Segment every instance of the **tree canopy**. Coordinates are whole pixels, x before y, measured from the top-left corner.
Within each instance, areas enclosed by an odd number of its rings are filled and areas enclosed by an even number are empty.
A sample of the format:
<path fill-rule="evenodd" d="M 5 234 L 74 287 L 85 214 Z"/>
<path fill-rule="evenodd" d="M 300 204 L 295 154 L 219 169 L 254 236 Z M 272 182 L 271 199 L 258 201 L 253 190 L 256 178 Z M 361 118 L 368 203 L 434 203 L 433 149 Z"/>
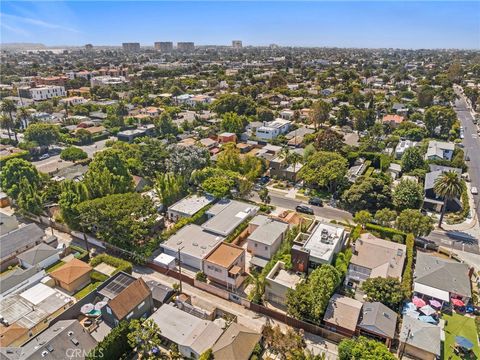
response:
<path fill-rule="evenodd" d="M 71 146 L 62 150 L 60 154 L 60 158 L 63 160 L 76 162 L 75 161 L 86 159 L 88 158 L 88 154 L 86 152 L 79 148 L 72 146 Z"/>
<path fill-rule="evenodd" d="M 395 360 L 396 358 L 394 354 L 390 353 L 387 347 L 382 343 L 372 339 L 368 339 L 362 336 L 354 339 L 345 339 L 341 341 L 338 348 L 339 358 L 341 360 Z"/>
<path fill-rule="evenodd" d="M 60 134 L 58 126 L 52 124 L 40 123 L 31 123 L 27 128 L 24 133 L 24 140 L 34 142 L 41 146 L 48 146 L 53 144 L 57 142 L 60 138 Z"/>
<path fill-rule="evenodd" d="M 24 179 L 32 186 L 38 188 L 41 182 L 41 177 L 34 165 L 27 161 L 19 158 L 15 158 L 7 161 L 1 170 L 1 187 L 6 193 L 14 199 L 16 200 L 21 190 L 20 182 Z"/>
<path fill-rule="evenodd" d="M 396 221 L 396 228 L 406 233 L 412 233 L 416 236 L 427 236 L 433 229 L 433 220 L 431 217 L 421 214 L 420 210 L 410 209 L 406 209 L 401 212 Z"/>
<path fill-rule="evenodd" d="M 371 212 L 375 212 L 383 208 L 387 208 L 391 206 L 391 190 L 389 185 L 383 178 L 369 177 L 362 177 L 346 191 L 344 193 L 342 197 L 347 206 L 353 211 L 367 210 Z"/>
<path fill-rule="evenodd" d="M 256 112 L 256 106 L 254 101 L 244 96 L 237 94 L 221 94 L 211 105 L 211 109 L 217 113 L 221 115 L 229 112 L 233 112 L 239 115 L 254 115 Z"/>
<path fill-rule="evenodd" d="M 403 299 L 403 292 L 402 287 L 400 281 L 396 278 L 387 278 L 377 277 L 375 278 L 368 278 L 362 285 L 362 289 L 367 296 L 367 301 L 372 302 L 380 302 L 395 311 L 397 311 L 399 306 Z"/>
<path fill-rule="evenodd" d="M 401 180 L 395 188 L 393 192 L 393 203 L 396 209 L 400 211 L 407 209 L 419 209 L 423 202 L 423 190 L 422 186 L 413 180 Z"/>

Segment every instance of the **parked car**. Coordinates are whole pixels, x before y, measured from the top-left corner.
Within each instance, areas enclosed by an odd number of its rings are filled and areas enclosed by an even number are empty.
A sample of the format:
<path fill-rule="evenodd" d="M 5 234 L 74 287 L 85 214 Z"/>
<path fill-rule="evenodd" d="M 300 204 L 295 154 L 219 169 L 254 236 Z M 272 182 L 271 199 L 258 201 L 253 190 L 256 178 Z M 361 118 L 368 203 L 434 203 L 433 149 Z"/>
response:
<path fill-rule="evenodd" d="M 296 207 L 296 211 L 302 213 L 313 215 L 314 213 L 313 209 L 311 207 L 304 205 L 297 205 Z"/>
<path fill-rule="evenodd" d="M 323 206 L 323 204 L 322 200 L 316 197 L 311 197 L 308 202 L 310 205 L 319 206 Z"/>
<path fill-rule="evenodd" d="M 47 153 L 44 154 L 39 157 L 39 160 L 44 160 L 49 158 L 51 156 Z"/>
<path fill-rule="evenodd" d="M 477 187 L 472 187 L 471 190 L 471 194 L 476 195 L 478 194 L 478 190 Z"/>

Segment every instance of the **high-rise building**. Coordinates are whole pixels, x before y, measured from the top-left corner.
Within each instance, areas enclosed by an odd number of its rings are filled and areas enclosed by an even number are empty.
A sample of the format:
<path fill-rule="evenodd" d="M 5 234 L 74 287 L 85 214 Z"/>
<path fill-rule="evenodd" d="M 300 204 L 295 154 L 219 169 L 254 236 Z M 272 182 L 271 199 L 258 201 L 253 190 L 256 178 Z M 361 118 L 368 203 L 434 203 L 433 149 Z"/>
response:
<path fill-rule="evenodd" d="M 90 51 L 94 50 L 93 49 L 93 45 L 91 44 L 86 44 L 85 46 L 85 50 Z"/>
<path fill-rule="evenodd" d="M 236 49 L 238 49 L 242 48 L 243 44 L 242 46 L 242 41 L 240 40 L 233 40 L 232 43 L 232 47 Z"/>
<path fill-rule="evenodd" d="M 124 51 L 131 52 L 139 52 L 140 50 L 140 43 L 122 43 L 122 47 Z"/>
<path fill-rule="evenodd" d="M 195 48 L 194 42 L 178 42 L 177 45 L 177 50 L 183 52 L 192 52 L 196 49 Z"/>
<path fill-rule="evenodd" d="M 173 42 L 156 42 L 154 43 L 154 47 L 157 51 L 158 50 L 163 53 L 169 53 L 173 51 Z"/>

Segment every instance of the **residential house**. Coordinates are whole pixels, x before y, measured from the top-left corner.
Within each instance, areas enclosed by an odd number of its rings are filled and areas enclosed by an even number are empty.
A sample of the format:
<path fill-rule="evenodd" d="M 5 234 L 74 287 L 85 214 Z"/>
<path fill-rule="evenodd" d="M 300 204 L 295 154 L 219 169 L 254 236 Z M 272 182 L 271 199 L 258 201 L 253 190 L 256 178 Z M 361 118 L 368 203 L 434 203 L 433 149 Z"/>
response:
<path fill-rule="evenodd" d="M 255 134 L 257 138 L 264 140 L 272 140 L 281 135 L 287 133 L 291 125 L 291 121 L 279 118 L 278 118 L 273 121 L 269 122 L 265 122 L 261 127 L 257 128 Z"/>
<path fill-rule="evenodd" d="M 401 140 L 398 144 L 395 149 L 395 155 L 396 159 L 401 159 L 406 150 L 409 148 L 417 146 L 418 143 L 414 141 L 408 140 Z"/>
<path fill-rule="evenodd" d="M 182 218 L 186 218 L 191 217 L 201 210 L 214 201 L 214 197 L 208 196 L 198 195 L 194 194 L 186 197 L 178 201 L 174 204 L 168 207 L 167 214 L 168 218 L 172 221 L 177 221 Z"/>
<path fill-rule="evenodd" d="M 225 132 L 224 132 L 218 135 L 218 142 L 221 144 L 232 142 L 236 143 L 237 141 L 237 137 L 235 133 Z"/>
<path fill-rule="evenodd" d="M 290 181 L 296 181 L 299 172 L 303 166 L 301 163 L 289 164 L 284 156 L 280 155 L 270 161 L 269 166 L 269 172 L 271 177 L 289 180 Z"/>
<path fill-rule="evenodd" d="M 61 105 L 62 104 L 65 104 L 69 106 L 74 106 L 86 103 L 87 101 L 86 99 L 80 96 L 72 96 L 60 100 Z"/>
<path fill-rule="evenodd" d="M 0 212 L 0 234 L 2 235 L 10 232 L 16 229 L 18 229 L 19 225 L 19 223 L 16 216 L 12 215 L 12 216 Z"/>
<path fill-rule="evenodd" d="M 379 277 L 386 278 L 391 277 L 401 279 L 404 264 L 406 256 L 406 245 L 378 238 L 368 233 L 364 233 L 355 242 L 352 246 L 353 252 L 348 269 L 345 282 L 351 287 L 359 287 L 363 282 L 369 278 L 374 278 Z"/>
<path fill-rule="evenodd" d="M 209 349 L 211 349 L 223 333 L 223 330 L 215 323 L 211 321 L 198 318 L 191 314 L 181 310 L 170 304 L 165 304 L 152 314 L 149 319 L 151 319 L 161 328 L 161 332 L 160 336 L 169 343 L 176 344 L 180 353 L 186 358 L 198 359 L 202 353 Z"/>
<path fill-rule="evenodd" d="M 154 280 L 150 280 L 146 282 L 152 294 L 153 304 L 155 308 L 159 308 L 162 304 L 168 303 L 175 293 L 175 290 L 172 288 L 162 284 Z"/>
<path fill-rule="evenodd" d="M 339 294 L 334 294 L 329 301 L 328 305 L 323 318 L 323 322 L 326 328 L 330 330 L 350 337 L 355 334 L 358 321 L 360 317 L 363 304 L 359 301 Z"/>
<path fill-rule="evenodd" d="M 284 109 L 286 110 L 282 110 L 279 115 L 280 115 L 280 118 L 290 121 L 293 120 L 295 113 L 295 111 L 288 109 Z"/>
<path fill-rule="evenodd" d="M 399 337 L 400 343 L 399 347 L 403 352 L 406 355 L 415 359 L 428 360 L 435 360 L 439 358 L 442 352 L 442 339 L 444 338 L 443 331 L 439 326 L 424 322 L 409 316 L 404 316 L 403 319 Z"/>
<path fill-rule="evenodd" d="M 394 127 L 395 127 L 402 123 L 405 119 L 403 116 L 397 115 L 385 115 L 382 119 L 382 123 L 385 124 L 389 124 Z"/>
<path fill-rule="evenodd" d="M 69 358 L 84 359 L 86 354 L 96 346 L 97 342 L 88 331 L 85 330 L 78 320 L 62 320 L 57 322 L 49 328 L 36 336 L 26 344 L 19 348 L 4 348 L 0 349 L 1 358 L 7 360 L 34 360 L 38 359 L 57 360 L 62 360 Z"/>
<path fill-rule="evenodd" d="M 397 323 L 397 314 L 392 310 L 380 302 L 365 302 L 363 305 L 361 319 L 358 325 L 358 331 L 360 335 L 366 336 L 385 342 L 388 347 L 390 347 L 393 339 L 395 338 L 396 327 Z"/>
<path fill-rule="evenodd" d="M 114 327 L 118 325 L 121 320 L 130 320 L 144 318 L 148 317 L 152 313 L 154 306 L 151 290 L 141 277 L 137 279 L 125 273 L 121 272 L 114 277 L 108 280 L 108 284 L 97 292 L 107 300 L 107 305 L 101 308 L 102 318 L 109 326 Z"/>
<path fill-rule="evenodd" d="M 366 162 L 364 158 L 358 158 L 354 163 L 348 170 L 346 175 L 349 182 L 354 183 L 358 178 L 364 174 L 367 169 L 367 164 L 368 166 L 369 162 Z"/>
<path fill-rule="evenodd" d="M 413 288 L 414 293 L 418 296 L 427 299 L 434 299 L 445 305 L 450 303 L 451 299 L 461 299 L 465 304 L 469 302 L 472 296 L 472 290 L 470 278 L 471 276 L 471 271 L 467 264 L 463 263 L 459 263 L 452 260 L 442 258 L 422 252 L 417 253 L 414 275 Z"/>
<path fill-rule="evenodd" d="M 296 273 L 290 271 L 285 268 L 285 262 L 278 261 L 271 270 L 266 277 L 265 282 L 265 299 L 269 302 L 283 306 L 287 305 L 286 304 L 287 291 L 296 289 L 297 284 L 301 283 L 304 279 Z"/>
<path fill-rule="evenodd" d="M 244 279 L 246 258 L 244 249 L 235 245 L 227 243 L 221 243 L 203 260 L 203 271 L 209 280 L 234 290 L 240 287 Z"/>
<path fill-rule="evenodd" d="M 60 287 L 70 294 L 72 294 L 81 289 L 90 283 L 90 276 L 93 269 L 90 265 L 78 259 L 74 258 L 59 268 L 50 273 L 50 276 L 55 280 L 55 285 Z"/>
<path fill-rule="evenodd" d="M 230 325 L 220 337 L 212 348 L 213 359 L 243 360 L 249 360 L 254 350 L 256 345 L 260 342 L 262 335 L 240 324 L 233 322 Z"/>
<path fill-rule="evenodd" d="M 313 226 L 311 231 L 306 233 L 299 233 L 295 239 L 291 252 L 294 271 L 307 272 L 323 264 L 331 264 L 336 254 L 340 252 L 347 237 L 347 235 L 344 227 L 337 225 L 329 224 L 321 222 L 316 222 Z"/>
<path fill-rule="evenodd" d="M 202 264 L 204 259 L 216 248 L 218 244 L 224 240 L 224 237 L 214 233 L 204 230 L 202 227 L 195 224 L 190 224 L 185 226 L 178 231 L 167 240 L 160 245 L 165 254 L 175 257 L 178 261 L 180 255 L 180 260 L 183 266 L 191 267 L 193 269 L 200 272 L 203 268 Z"/>
<path fill-rule="evenodd" d="M 430 140 L 428 146 L 427 151 L 425 155 L 425 160 L 446 160 L 451 161 L 455 147 L 455 143 L 437 141 L 435 140 Z"/>
<path fill-rule="evenodd" d="M 458 168 L 454 168 L 440 165 L 430 164 L 430 172 L 425 175 L 424 188 L 424 201 L 423 208 L 434 211 L 439 212 L 441 211 L 444 203 L 444 198 L 436 194 L 434 190 L 434 186 L 436 181 L 443 173 L 451 171 L 457 173 L 460 177 L 462 170 Z M 458 211 L 462 208 L 462 204 L 459 198 L 447 199 L 446 211 Z"/>
<path fill-rule="evenodd" d="M 249 232 L 247 250 L 251 253 L 253 257 L 258 257 L 267 260 L 271 259 L 281 245 L 289 228 L 288 224 L 266 216 L 264 215 L 257 215 L 249 222 Z"/>
<path fill-rule="evenodd" d="M 40 244 L 16 256 L 21 267 L 28 269 L 34 267 L 44 269 L 60 260 L 59 254 L 59 250 L 48 245 L 44 243 L 40 243 Z"/>
<path fill-rule="evenodd" d="M 28 288 L 36 284 L 42 280 L 46 275 L 45 271 L 43 269 L 39 269 L 35 267 L 30 268 L 26 269 L 17 268 L 0 277 L 0 300 L 6 296 L 12 293 L 19 292 L 24 289 Z"/>
<path fill-rule="evenodd" d="M 131 142 L 136 138 L 140 137 L 151 136 L 154 134 L 155 130 L 155 126 L 152 124 L 147 124 L 138 127 L 135 129 L 129 129 L 119 132 L 117 135 L 118 140 L 127 142 Z"/>
<path fill-rule="evenodd" d="M 13 230 L 0 236 L 0 271 L 4 271 L 9 266 L 14 265 L 18 263 L 17 256 L 27 250 L 32 248 L 45 240 L 45 233 L 37 224 L 31 223 Z"/>
<path fill-rule="evenodd" d="M 258 211 L 259 207 L 251 204 L 234 200 L 222 199 L 209 209 L 206 212 L 208 219 L 205 223 L 201 225 L 202 229 L 213 234 L 225 237 L 229 236 L 242 222 L 255 215 Z"/>

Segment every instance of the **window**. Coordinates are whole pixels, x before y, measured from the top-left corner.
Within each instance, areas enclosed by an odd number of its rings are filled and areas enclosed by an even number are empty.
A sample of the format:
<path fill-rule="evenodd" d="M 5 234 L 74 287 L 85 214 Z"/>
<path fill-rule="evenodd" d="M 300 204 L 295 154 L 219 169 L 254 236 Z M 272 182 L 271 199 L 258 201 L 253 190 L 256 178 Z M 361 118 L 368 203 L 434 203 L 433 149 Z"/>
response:
<path fill-rule="evenodd" d="M 137 308 L 138 309 L 142 308 L 145 304 L 145 301 L 144 301 L 138 305 Z"/>
<path fill-rule="evenodd" d="M 255 242 L 254 247 L 258 247 L 258 244 L 256 243 Z"/>
<path fill-rule="evenodd" d="M 268 250 L 268 248 L 269 247 L 265 246 L 265 250 Z"/>
<path fill-rule="evenodd" d="M 112 313 L 111 308 L 107 306 L 106 309 L 107 313 L 111 315 Z"/>
<path fill-rule="evenodd" d="M 126 318 L 129 319 L 133 316 L 133 311 L 129 313 Z"/>

